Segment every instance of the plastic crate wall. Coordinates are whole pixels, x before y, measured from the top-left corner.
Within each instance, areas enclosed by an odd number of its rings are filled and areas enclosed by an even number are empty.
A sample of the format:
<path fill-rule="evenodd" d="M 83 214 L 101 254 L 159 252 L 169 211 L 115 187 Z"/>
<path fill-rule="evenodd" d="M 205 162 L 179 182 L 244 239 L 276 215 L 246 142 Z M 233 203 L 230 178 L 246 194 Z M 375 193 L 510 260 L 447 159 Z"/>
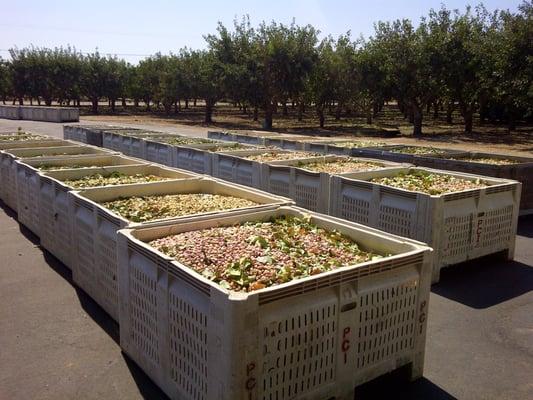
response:
<path fill-rule="evenodd" d="M 17 212 L 18 211 L 17 200 L 17 188 L 16 171 L 14 167 L 15 158 L 9 154 L 5 153 L 0 153 L 0 173 L 2 190 L 0 192 L 3 202 L 13 210 Z"/>
<path fill-rule="evenodd" d="M 533 157 L 521 157 L 501 154 L 479 153 L 470 152 L 464 154 L 464 158 L 477 157 L 498 158 L 517 160 L 519 164 L 496 165 L 492 164 L 478 163 L 473 161 L 458 159 L 451 159 L 432 157 L 415 157 L 414 161 L 415 165 L 432 168 L 455 171 L 500 178 L 517 180 L 522 183 L 522 191 L 520 205 L 521 214 L 529 214 L 533 213 Z"/>
<path fill-rule="evenodd" d="M 212 153 L 206 150 L 180 146 L 173 146 L 172 150 L 173 152 L 173 166 L 200 174 L 206 174 L 210 175 L 212 172 Z"/>
<path fill-rule="evenodd" d="M 149 140 L 145 140 L 145 159 L 149 161 L 155 162 L 167 166 L 176 166 L 174 158 L 174 146 L 164 143 L 157 142 Z"/>
<path fill-rule="evenodd" d="M 370 173 L 360 173 L 358 180 L 335 176 L 331 178 L 330 201 L 329 214 L 335 216 L 427 243 L 434 248 L 434 266 L 433 283 L 439 280 L 441 268 L 471 259 L 506 250 L 509 258 L 513 257 L 518 216 L 520 193 L 520 184 L 511 181 L 493 180 L 495 185 L 480 189 L 434 196 L 394 188 L 363 181 Z"/>
<path fill-rule="evenodd" d="M 81 192 L 73 191 L 68 193 L 70 224 L 73 228 L 72 236 L 73 246 L 72 262 L 73 280 L 102 306 L 114 319 L 118 321 L 118 295 L 116 289 L 117 270 L 116 247 L 117 230 L 129 226 L 135 226 L 139 225 L 117 216 L 93 201 L 83 196 L 92 192 L 92 196 L 111 198 L 202 192 L 231 195 L 247 198 L 259 204 L 253 208 L 264 208 L 289 203 L 288 199 L 284 199 L 250 189 L 230 185 L 214 180 L 193 177 L 189 179 L 87 189 Z M 219 214 L 219 212 L 201 214 L 202 218 Z M 232 210 L 235 213 L 241 213 L 250 209 L 249 208 Z"/>
<path fill-rule="evenodd" d="M 297 205 L 312 211 L 326 213 L 328 209 L 329 197 L 329 174 L 325 173 L 317 173 L 286 165 L 278 165 L 262 164 L 262 171 L 263 189 L 280 195 L 284 195 L 294 200 Z M 279 193 L 284 192 L 285 194 Z"/>
<path fill-rule="evenodd" d="M 15 161 L 12 166 L 16 176 L 17 199 L 18 221 L 35 234 L 40 237 L 41 225 L 39 218 L 39 176 L 33 168 L 20 161 Z"/>
<path fill-rule="evenodd" d="M 229 154 L 217 153 L 212 153 L 212 175 L 217 178 L 243 185 L 252 187 L 262 189 L 261 164 L 257 162 Z"/>
<path fill-rule="evenodd" d="M 72 232 L 71 219 L 69 214 L 68 195 L 69 188 L 56 182 L 48 177 L 40 175 L 39 180 L 39 217 L 41 233 L 41 246 L 46 249 L 62 262 L 67 268 L 72 269 Z"/>
<path fill-rule="evenodd" d="M 422 376 L 431 268 L 429 253 L 415 254 L 394 260 L 377 261 L 367 266 L 330 274 L 305 282 L 296 282 L 286 287 L 266 291 L 260 294 L 227 295 L 186 270 L 120 234 L 119 239 L 120 324 L 121 348 L 173 399 L 231 399 L 242 398 L 265 399 L 310 399 L 353 398 L 354 387 L 404 365 L 412 364 L 412 377 Z"/>

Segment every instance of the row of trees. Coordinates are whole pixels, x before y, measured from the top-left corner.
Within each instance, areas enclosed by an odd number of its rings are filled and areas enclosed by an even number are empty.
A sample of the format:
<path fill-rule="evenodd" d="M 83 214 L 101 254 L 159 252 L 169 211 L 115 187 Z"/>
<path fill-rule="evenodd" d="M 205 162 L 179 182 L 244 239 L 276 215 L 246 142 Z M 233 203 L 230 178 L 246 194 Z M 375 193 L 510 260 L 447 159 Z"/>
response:
<path fill-rule="evenodd" d="M 482 6 L 467 9 L 462 13 L 444 8 L 433 10 L 415 27 L 408 19 L 377 23 L 372 38 L 352 40 L 350 32 L 335 39 L 328 37 L 319 41 L 319 32 L 311 26 L 286 25 L 273 22 L 252 27 L 248 18 L 236 21 L 231 31 L 220 23 L 216 33 L 206 36 L 207 50 L 182 49 L 176 54 L 151 56 L 133 66 L 120 59 L 93 54 L 83 55 L 72 48 L 45 49 L 33 48 L 11 50 L 11 60 L 0 62 L 0 95 L 4 99 L 12 98 L 22 103 L 24 98 L 51 105 L 53 100 L 67 104 L 78 103 L 84 98 L 92 102 L 92 112 L 98 112 L 98 101 L 107 99 L 113 111 L 118 100 L 132 99 L 137 107 L 141 100 L 149 110 L 154 104 L 168 113 L 180 111 L 182 101 L 187 108 L 190 100 L 202 99 L 205 105 L 205 122 L 211 122 L 214 105 L 221 100 L 231 101 L 258 120 L 260 110 L 264 116 L 264 127 L 270 129 L 276 112 L 287 114 L 288 102 L 298 107 L 298 119 L 302 118 L 306 108 L 312 108 L 323 127 L 326 110 L 334 108 L 336 118 L 355 112 L 365 114 L 368 124 L 379 113 L 384 103 L 393 100 L 413 125 L 415 135 L 422 135 L 422 119 L 431 111 L 435 118 L 444 109 L 448 120 L 456 108 L 463 116 L 465 132 L 472 132 L 474 114 L 479 113 L 481 124 L 487 119 L 505 121 L 512 130 L 518 120 L 530 120 L 533 114 L 533 2 L 526 0 L 519 7 L 517 12 L 501 11 L 490 13 Z"/>

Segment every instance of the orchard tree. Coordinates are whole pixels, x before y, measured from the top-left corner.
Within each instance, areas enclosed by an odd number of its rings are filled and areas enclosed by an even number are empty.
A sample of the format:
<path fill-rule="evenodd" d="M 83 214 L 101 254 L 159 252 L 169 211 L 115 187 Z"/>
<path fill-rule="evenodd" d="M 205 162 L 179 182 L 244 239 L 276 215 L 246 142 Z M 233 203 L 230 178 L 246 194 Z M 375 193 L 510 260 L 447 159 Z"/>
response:
<path fill-rule="evenodd" d="M 379 22 L 375 28 L 375 35 L 370 41 L 372 47 L 383 55 L 383 69 L 391 81 L 392 95 L 412 113 L 413 129 L 413 136 L 422 136 L 422 122 L 423 116 L 422 112 L 425 106 L 431 99 L 435 84 L 428 57 L 429 56 L 426 46 L 426 42 L 428 33 L 426 28 L 422 25 L 416 30 L 409 20 L 397 20 L 393 22 Z"/>

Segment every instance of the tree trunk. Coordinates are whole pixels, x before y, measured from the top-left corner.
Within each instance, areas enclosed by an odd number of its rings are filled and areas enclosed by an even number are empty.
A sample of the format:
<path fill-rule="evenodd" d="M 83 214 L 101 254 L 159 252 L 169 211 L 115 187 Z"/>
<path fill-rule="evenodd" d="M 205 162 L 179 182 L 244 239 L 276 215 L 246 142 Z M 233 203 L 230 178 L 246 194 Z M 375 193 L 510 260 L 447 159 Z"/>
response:
<path fill-rule="evenodd" d="M 193 101 L 193 106 L 196 107 L 197 105 L 197 101 L 196 97 Z"/>
<path fill-rule="evenodd" d="M 115 99 L 111 99 L 110 101 L 111 111 L 113 113 L 115 113 L 115 109 L 116 101 Z"/>
<path fill-rule="evenodd" d="M 134 101 L 134 107 L 137 108 L 139 107 L 139 99 L 135 98 Z"/>
<path fill-rule="evenodd" d="M 123 97 L 122 100 L 122 107 L 125 109 L 127 107 L 126 98 Z"/>
<path fill-rule="evenodd" d="M 19 100 L 19 105 L 24 105 L 24 101 L 23 97 L 20 97 Z"/>
<path fill-rule="evenodd" d="M 34 97 L 30 96 L 30 106 L 34 105 L 33 104 L 33 98 Z"/>
<path fill-rule="evenodd" d="M 283 116 L 288 116 L 288 109 L 287 104 L 284 100 L 282 108 L 283 111 L 282 112 Z"/>
<path fill-rule="evenodd" d="M 147 112 L 151 111 L 150 102 L 150 100 L 145 100 L 146 107 L 146 111 L 149 111 Z"/>
<path fill-rule="evenodd" d="M 47 106 L 51 106 L 52 104 L 52 99 L 50 98 L 45 98 L 45 105 Z"/>
<path fill-rule="evenodd" d="M 427 106 L 426 104 L 426 114 L 429 115 L 431 111 L 431 102 L 428 102 Z"/>
<path fill-rule="evenodd" d="M 299 122 L 301 122 L 303 120 L 304 108 L 305 106 L 303 102 L 299 102 L 298 107 L 298 117 L 297 117 Z"/>
<path fill-rule="evenodd" d="M 248 113 L 247 105 L 248 104 L 244 103 L 243 102 L 242 107 L 243 114 L 247 115 Z"/>
<path fill-rule="evenodd" d="M 452 116 L 454 109 L 454 102 L 452 101 L 450 102 L 448 102 L 446 113 L 446 121 L 448 124 L 452 124 L 453 122 Z"/>
<path fill-rule="evenodd" d="M 473 111 L 472 109 L 468 109 L 464 117 L 465 127 L 465 133 L 472 133 L 473 127 Z"/>
<path fill-rule="evenodd" d="M 418 137 L 422 136 L 422 111 L 420 107 L 416 105 L 412 105 L 413 117 L 413 136 Z"/>
<path fill-rule="evenodd" d="M 189 104 L 188 99 L 185 99 L 185 109 L 188 109 L 189 108 Z"/>
<path fill-rule="evenodd" d="M 37 98 L 38 105 L 40 106 L 41 104 L 41 100 L 39 96 Z"/>
<path fill-rule="evenodd" d="M 98 114 L 98 99 L 94 99 L 94 97 L 91 101 L 92 107 L 92 113 L 94 114 Z"/>
<path fill-rule="evenodd" d="M 175 101 L 174 104 L 174 113 L 177 114 L 179 113 L 178 104 L 179 100 L 177 101 Z"/>
<path fill-rule="evenodd" d="M 414 107 L 410 105 L 408 113 L 408 117 L 409 123 L 414 124 Z"/>
<path fill-rule="evenodd" d="M 369 107 L 366 113 L 366 124 L 371 125 L 373 121 L 373 116 L 372 111 Z"/>
<path fill-rule="evenodd" d="M 204 122 L 209 124 L 212 123 L 213 102 L 210 100 L 205 99 L 205 117 Z"/>
<path fill-rule="evenodd" d="M 335 113 L 335 120 L 340 120 L 342 109 L 342 103 L 338 102 L 337 105 Z"/>
<path fill-rule="evenodd" d="M 373 104 L 373 118 L 376 118 L 378 113 L 380 109 L 379 103 L 376 100 Z"/>
<path fill-rule="evenodd" d="M 433 115 L 433 119 L 438 119 L 439 117 L 439 104 L 438 102 L 434 102 L 433 104 L 434 110 Z"/>
<path fill-rule="evenodd" d="M 319 119 L 320 128 L 324 128 L 325 123 L 324 108 L 323 106 L 318 106 L 316 110 L 318 115 Z"/>
<path fill-rule="evenodd" d="M 263 124 L 263 128 L 267 130 L 272 130 L 273 124 L 273 116 L 274 108 L 272 104 L 268 104 L 265 108 L 265 115 Z"/>
<path fill-rule="evenodd" d="M 465 133 L 469 134 L 472 133 L 473 125 L 473 120 L 474 106 L 471 102 L 470 104 L 460 104 L 461 110 L 464 120 L 464 129 Z"/>
<path fill-rule="evenodd" d="M 259 113 L 257 105 L 255 108 L 254 106 L 253 115 L 253 121 L 258 121 Z"/>

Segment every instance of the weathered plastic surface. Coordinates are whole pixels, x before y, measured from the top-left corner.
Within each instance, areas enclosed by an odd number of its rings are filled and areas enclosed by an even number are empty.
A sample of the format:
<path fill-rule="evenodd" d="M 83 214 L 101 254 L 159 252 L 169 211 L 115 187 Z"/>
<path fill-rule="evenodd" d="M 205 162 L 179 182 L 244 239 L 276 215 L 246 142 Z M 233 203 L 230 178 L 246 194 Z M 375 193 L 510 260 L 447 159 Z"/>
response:
<path fill-rule="evenodd" d="M 11 149 L 7 151 L 17 158 L 48 157 L 68 157 L 75 156 L 82 157 L 91 156 L 97 154 L 116 154 L 108 150 L 88 145 L 73 145 L 71 146 L 45 147 L 23 148 Z"/>
<path fill-rule="evenodd" d="M 17 120 L 21 119 L 20 112 L 20 108 L 19 106 L 7 105 L 0 105 L 0 118 L 8 119 Z"/>
<path fill-rule="evenodd" d="M 486 255 L 506 251 L 508 258 L 513 259 L 520 198 L 521 184 L 514 181 L 445 171 L 420 168 L 401 168 L 394 170 L 363 172 L 355 174 L 350 177 L 331 177 L 329 214 L 376 228 L 405 237 L 411 238 L 427 243 L 434 248 L 434 258 L 433 283 L 439 280 L 441 268 Z M 375 177 L 392 176 L 399 172 L 406 172 L 410 170 L 421 170 L 436 173 L 447 174 L 466 179 L 482 179 L 492 185 L 488 187 L 440 195 L 432 195 L 399 189 L 366 181 Z"/>
<path fill-rule="evenodd" d="M 65 125 L 63 128 L 64 139 L 68 139 L 100 147 L 104 147 L 103 144 L 103 131 L 112 131 L 125 129 L 121 127 L 102 125 Z"/>
<path fill-rule="evenodd" d="M 320 162 L 334 162 L 344 158 L 336 156 L 324 156 L 304 159 L 286 160 L 273 163 L 262 164 L 261 169 L 262 189 L 279 195 L 283 195 L 294 200 L 298 206 L 314 211 L 328 214 L 330 198 L 330 179 L 332 175 L 328 173 L 311 171 L 305 168 L 305 164 Z M 357 158 L 362 162 L 371 162 L 381 164 L 384 169 L 397 167 L 401 164 L 378 160 L 362 158 Z"/>
<path fill-rule="evenodd" d="M 65 184 L 65 180 L 78 179 L 98 173 L 105 176 L 117 171 L 127 175 L 140 174 L 160 176 L 175 179 L 192 178 L 194 174 L 184 171 L 159 166 L 151 164 L 144 165 L 123 165 L 44 172 L 38 175 L 38 210 L 40 225 L 41 246 L 46 249 L 65 264 L 68 268 L 72 268 L 73 263 L 71 253 L 73 247 L 71 220 L 68 211 L 68 198 L 67 193 L 73 189 Z"/>
<path fill-rule="evenodd" d="M 353 148 L 350 155 L 374 158 L 396 162 L 416 164 L 414 159 L 420 157 L 420 155 L 401 153 L 390 151 L 408 147 L 418 147 L 432 149 L 427 146 L 397 145 L 389 145 L 385 146 L 358 148 Z M 465 151 L 448 149 L 438 149 L 444 151 L 444 153 L 438 157 L 455 156 L 465 154 Z"/>
<path fill-rule="evenodd" d="M 289 399 L 300 400 L 353 399 L 354 387 L 405 365 L 411 365 L 411 378 L 422 377 L 431 271 L 430 249 L 402 238 L 316 214 L 311 214 L 312 222 L 327 229 L 335 229 L 353 238 L 364 248 L 392 256 L 249 293 L 229 292 L 147 245 L 150 240 L 185 231 L 248 221 L 265 220 L 273 216 L 288 215 L 303 216 L 301 210 L 283 207 L 279 209 L 199 221 L 167 224 L 157 227 L 126 229 L 119 232 L 120 343 L 123 350 L 173 399 Z"/>
<path fill-rule="evenodd" d="M 520 215 L 533 214 L 533 157 L 514 156 L 510 155 L 473 152 L 469 152 L 460 156 L 456 156 L 457 159 L 449 159 L 438 157 L 415 157 L 414 163 L 419 166 L 481 175 L 516 180 L 522 183 L 521 199 L 520 204 Z M 490 158 L 515 160 L 519 162 L 515 164 L 497 165 L 477 162 L 469 160 L 472 158 Z"/>
<path fill-rule="evenodd" d="M 19 119 L 26 120 L 44 121 L 51 122 L 75 122 L 79 121 L 79 108 L 71 107 L 61 107 L 39 106 L 18 106 L 19 110 Z"/>
<path fill-rule="evenodd" d="M 80 145 L 72 141 L 63 140 L 59 139 L 51 138 L 40 138 L 35 140 L 19 141 L 6 142 L 4 143 L 0 142 L 0 150 L 4 150 L 24 148 L 45 147 L 56 147 L 67 146 Z"/>
<path fill-rule="evenodd" d="M 127 226 L 137 226 L 143 224 L 134 224 L 101 206 L 98 202 L 109 201 L 122 197 L 187 193 L 207 193 L 231 195 L 248 199 L 257 202 L 259 206 L 225 211 L 237 214 L 252 209 L 260 209 L 276 207 L 281 204 L 289 204 L 290 200 L 248 188 L 221 182 L 217 180 L 204 178 L 192 178 L 169 182 L 158 182 L 81 190 L 69 192 L 69 212 L 71 219 L 73 246 L 73 280 L 98 302 L 114 319 L 118 321 L 118 294 L 116 286 L 117 282 L 116 236 L 118 230 Z M 201 214 L 217 216 L 220 212 Z M 192 216 L 186 216 L 169 220 L 175 220 Z M 157 223 L 165 220 L 150 222 Z"/>
<path fill-rule="evenodd" d="M 23 149 L 35 147 L 54 147 L 69 146 L 73 144 L 73 142 L 61 140 L 50 140 L 46 138 L 44 139 L 27 141 L 23 142 L 18 142 L 0 143 L 0 197 L 13 211 L 18 211 L 18 208 L 16 171 L 14 167 L 14 162 L 16 158 L 11 149 Z"/>

